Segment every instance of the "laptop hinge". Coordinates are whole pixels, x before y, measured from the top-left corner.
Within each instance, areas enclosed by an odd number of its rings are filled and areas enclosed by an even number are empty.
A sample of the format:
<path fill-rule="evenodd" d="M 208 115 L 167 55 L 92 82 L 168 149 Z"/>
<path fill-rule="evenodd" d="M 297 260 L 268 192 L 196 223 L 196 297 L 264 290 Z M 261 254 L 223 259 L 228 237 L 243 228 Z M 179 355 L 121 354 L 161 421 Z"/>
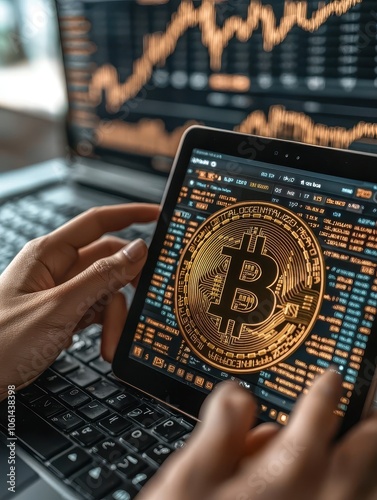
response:
<path fill-rule="evenodd" d="M 167 179 L 147 172 L 138 172 L 132 169 L 125 167 L 121 167 L 104 162 L 96 161 L 95 164 L 88 165 L 80 161 L 76 161 L 72 173 L 73 180 L 82 184 L 103 190 L 121 194 L 129 197 L 147 201 L 160 203 L 162 197 Z"/>

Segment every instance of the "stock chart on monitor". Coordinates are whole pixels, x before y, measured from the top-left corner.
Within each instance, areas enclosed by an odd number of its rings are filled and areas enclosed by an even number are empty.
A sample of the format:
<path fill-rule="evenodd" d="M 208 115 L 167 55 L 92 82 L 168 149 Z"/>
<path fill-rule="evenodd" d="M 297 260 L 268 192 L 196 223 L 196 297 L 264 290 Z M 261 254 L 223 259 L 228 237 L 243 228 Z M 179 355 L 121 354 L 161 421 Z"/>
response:
<path fill-rule="evenodd" d="M 193 123 L 326 146 L 377 153 L 377 8 L 374 0 L 328 0 L 324 1 L 244 0 L 217 1 L 213 0 L 102 0 L 61 0 L 57 2 L 63 53 L 68 85 L 70 138 L 74 148 L 79 154 L 118 162 L 132 159 L 149 169 L 165 172 L 169 169 L 182 133 Z"/>

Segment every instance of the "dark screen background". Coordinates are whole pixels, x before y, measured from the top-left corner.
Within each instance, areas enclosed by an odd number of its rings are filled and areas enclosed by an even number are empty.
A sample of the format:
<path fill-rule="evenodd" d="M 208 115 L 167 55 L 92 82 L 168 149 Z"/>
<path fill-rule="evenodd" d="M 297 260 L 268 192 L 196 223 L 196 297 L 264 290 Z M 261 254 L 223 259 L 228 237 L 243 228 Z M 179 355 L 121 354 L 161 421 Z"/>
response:
<path fill-rule="evenodd" d="M 344 416 L 354 391 L 358 391 L 357 378 L 377 313 L 377 234 L 375 218 L 376 211 L 377 185 L 285 168 L 194 149 L 173 216 L 167 229 L 136 329 L 130 357 L 208 394 L 220 380 L 236 378 L 259 398 L 261 405 L 261 418 L 285 423 L 297 397 L 308 389 L 316 375 L 333 364 L 338 367 L 344 378 L 343 385 L 344 391 L 338 410 L 339 416 Z M 312 329 L 303 342 L 293 354 L 265 369 L 251 373 L 237 373 L 230 368 L 217 369 L 211 362 L 205 362 L 192 352 L 177 321 L 175 300 L 178 280 L 177 266 L 185 247 L 195 239 L 194 235 L 210 215 L 243 200 L 272 202 L 272 208 L 278 212 L 280 207 L 285 207 L 305 221 L 312 230 L 322 249 L 324 260 L 326 281 L 322 305 Z M 240 243 L 236 241 L 229 246 L 237 247 Z"/>
<path fill-rule="evenodd" d="M 279 0 L 248 1 L 232 0 L 215 3 L 208 0 L 202 1 L 137 2 L 130 0 L 82 1 L 62 0 L 57 2 L 60 20 L 63 52 L 67 73 L 70 110 L 69 127 L 71 144 L 79 154 L 124 163 L 134 160 L 138 167 L 167 172 L 183 131 L 193 123 L 329 146 L 377 152 L 377 47 L 376 30 L 377 14 L 373 0 L 307 1 L 307 19 L 299 16 L 298 23 L 290 23 L 296 3 Z M 235 21 L 240 18 L 244 21 L 243 33 L 234 32 Z M 274 15 L 266 21 L 266 10 L 271 8 Z"/>

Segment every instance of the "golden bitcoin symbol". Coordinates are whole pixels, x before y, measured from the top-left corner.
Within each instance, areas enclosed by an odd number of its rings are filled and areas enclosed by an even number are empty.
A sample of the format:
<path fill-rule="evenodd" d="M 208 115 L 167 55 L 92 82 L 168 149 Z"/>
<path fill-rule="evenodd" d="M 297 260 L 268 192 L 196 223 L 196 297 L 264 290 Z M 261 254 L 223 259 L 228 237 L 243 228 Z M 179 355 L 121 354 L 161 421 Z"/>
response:
<path fill-rule="evenodd" d="M 242 202 L 215 213 L 198 229 L 181 255 L 177 271 L 175 301 L 176 316 L 184 339 L 195 354 L 207 363 L 217 368 L 237 373 L 250 373 L 262 370 L 288 357 L 305 341 L 318 315 L 324 293 L 325 269 L 323 257 L 318 241 L 309 226 L 299 217 L 288 209 L 265 202 Z"/>
<path fill-rule="evenodd" d="M 219 303 L 212 302 L 207 312 L 217 315 L 220 319 L 219 332 L 226 333 L 231 323 L 232 337 L 239 338 L 242 323 L 240 318 L 245 318 L 245 323 L 249 313 L 257 308 L 258 304 L 264 303 L 265 307 L 262 312 L 261 322 L 270 316 L 275 306 L 275 296 L 269 287 L 277 280 L 278 268 L 275 260 L 263 253 L 265 238 L 257 236 L 254 251 L 249 250 L 251 234 L 244 233 L 240 247 L 223 247 L 221 253 L 230 257 L 230 263 Z M 247 285 L 252 286 L 245 289 Z"/>

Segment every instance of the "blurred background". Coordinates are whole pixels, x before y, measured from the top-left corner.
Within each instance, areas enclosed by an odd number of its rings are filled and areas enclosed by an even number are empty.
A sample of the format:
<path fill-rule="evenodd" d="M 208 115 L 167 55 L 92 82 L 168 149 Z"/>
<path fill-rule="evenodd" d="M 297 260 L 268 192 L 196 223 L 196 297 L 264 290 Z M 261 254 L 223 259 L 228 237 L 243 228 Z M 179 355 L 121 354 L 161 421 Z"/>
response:
<path fill-rule="evenodd" d="M 63 70 L 60 59 L 59 40 L 54 3 L 52 0 L 0 0 L 0 171 L 17 168 L 64 154 L 64 146 L 62 136 L 62 119 L 66 104 Z"/>

